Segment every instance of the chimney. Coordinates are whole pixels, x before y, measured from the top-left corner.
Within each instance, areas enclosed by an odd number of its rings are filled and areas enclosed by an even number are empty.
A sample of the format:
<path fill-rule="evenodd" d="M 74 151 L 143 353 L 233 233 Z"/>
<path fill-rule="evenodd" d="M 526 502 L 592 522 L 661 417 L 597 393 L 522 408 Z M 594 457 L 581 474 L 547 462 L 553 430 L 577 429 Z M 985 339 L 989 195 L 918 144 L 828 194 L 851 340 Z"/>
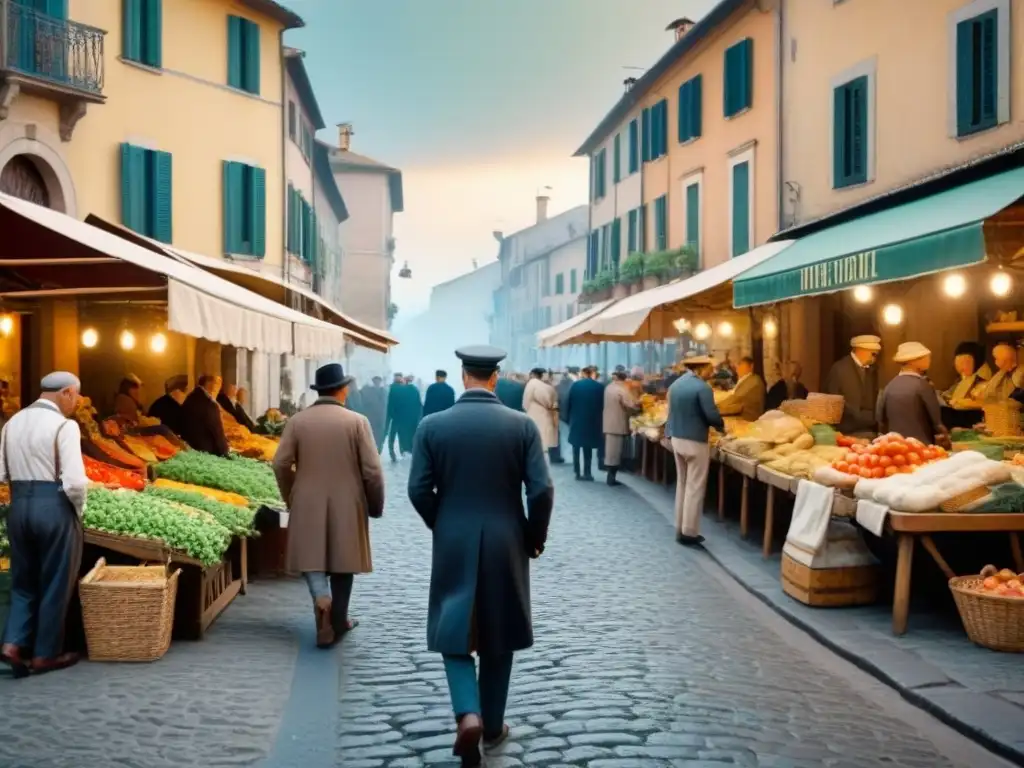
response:
<path fill-rule="evenodd" d="M 665 30 L 674 30 L 675 34 L 675 39 L 677 42 L 683 38 L 694 26 L 695 22 L 686 17 L 683 17 L 674 21 L 667 26 Z"/>
<path fill-rule="evenodd" d="M 540 224 L 548 219 L 548 205 L 550 198 L 545 195 L 538 195 L 536 199 L 537 212 L 536 219 L 536 223 Z"/>
<path fill-rule="evenodd" d="M 339 151 L 346 152 L 350 150 L 351 138 L 354 134 L 353 124 L 348 122 L 338 124 L 339 136 Z"/>
<path fill-rule="evenodd" d="M 623 82 L 625 92 L 629 92 L 637 82 L 637 78 L 633 77 L 628 77 Z"/>

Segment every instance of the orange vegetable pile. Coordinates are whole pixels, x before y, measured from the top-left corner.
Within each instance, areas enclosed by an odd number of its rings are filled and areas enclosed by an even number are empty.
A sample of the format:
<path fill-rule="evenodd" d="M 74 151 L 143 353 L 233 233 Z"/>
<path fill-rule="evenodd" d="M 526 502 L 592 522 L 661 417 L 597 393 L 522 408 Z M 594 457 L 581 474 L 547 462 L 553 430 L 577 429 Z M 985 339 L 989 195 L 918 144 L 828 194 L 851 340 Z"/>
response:
<path fill-rule="evenodd" d="M 90 481 L 107 485 L 115 485 L 121 488 L 140 491 L 145 488 L 145 481 L 140 473 L 112 466 L 87 456 L 83 456 L 86 474 Z"/>
<path fill-rule="evenodd" d="M 836 444 L 850 448 L 844 459 L 832 463 L 832 468 L 840 472 L 863 478 L 880 479 L 903 473 L 911 473 L 919 466 L 947 457 L 947 452 L 942 447 L 935 445 L 926 445 L 915 438 L 905 438 L 897 433 L 891 433 L 874 439 L 869 445 L 848 437 L 838 438 Z"/>
<path fill-rule="evenodd" d="M 998 570 L 994 565 L 988 565 L 980 572 L 983 580 L 980 591 L 999 596 L 1024 599 L 1024 573 L 1016 574 L 1010 569 Z"/>

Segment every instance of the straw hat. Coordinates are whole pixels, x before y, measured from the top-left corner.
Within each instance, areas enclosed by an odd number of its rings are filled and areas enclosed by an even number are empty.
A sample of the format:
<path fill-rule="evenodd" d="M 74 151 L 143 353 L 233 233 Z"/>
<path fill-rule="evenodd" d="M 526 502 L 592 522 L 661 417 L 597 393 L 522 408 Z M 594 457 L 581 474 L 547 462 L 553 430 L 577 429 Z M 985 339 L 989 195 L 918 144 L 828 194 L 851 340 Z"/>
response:
<path fill-rule="evenodd" d="M 881 351 L 881 338 L 873 335 L 861 335 L 852 338 L 850 342 L 851 349 L 863 349 L 876 352 Z"/>
<path fill-rule="evenodd" d="M 896 354 L 893 358 L 894 362 L 903 363 L 910 362 L 931 355 L 931 351 L 921 343 L 913 341 L 900 344 Z"/>
<path fill-rule="evenodd" d="M 715 363 L 710 356 L 704 355 L 697 355 L 682 359 L 679 365 L 688 366 L 710 365 Z"/>

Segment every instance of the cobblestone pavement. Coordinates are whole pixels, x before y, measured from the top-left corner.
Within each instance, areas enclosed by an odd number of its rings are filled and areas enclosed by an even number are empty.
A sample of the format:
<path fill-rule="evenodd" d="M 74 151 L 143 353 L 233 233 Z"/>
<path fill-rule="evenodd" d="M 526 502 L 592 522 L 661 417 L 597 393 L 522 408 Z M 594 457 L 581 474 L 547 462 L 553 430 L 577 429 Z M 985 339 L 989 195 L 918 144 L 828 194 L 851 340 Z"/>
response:
<path fill-rule="evenodd" d="M 925 715 L 893 716 L 910 707 L 902 702 L 879 704 L 879 697 L 899 698 L 889 690 L 868 692 L 852 687 L 812 642 L 814 654 L 788 641 L 768 622 L 768 610 L 731 591 L 715 576 L 705 555 L 676 546 L 662 517 L 627 490 L 574 482 L 565 470 L 556 470 L 556 510 L 547 552 L 533 567 L 536 646 L 517 656 L 508 714 L 514 735 L 488 766 L 680 767 L 843 768 L 882 766 L 984 768 L 1005 764 L 979 748 L 966 759 L 935 739 L 936 722 L 916 722 Z M 389 469 L 390 502 L 385 519 L 374 524 L 374 574 L 357 580 L 353 610 L 363 623 L 341 648 L 341 694 L 337 764 L 351 768 L 413 768 L 426 765 L 450 765 L 453 727 L 439 656 L 424 651 L 430 537 L 403 494 L 405 465 Z"/>

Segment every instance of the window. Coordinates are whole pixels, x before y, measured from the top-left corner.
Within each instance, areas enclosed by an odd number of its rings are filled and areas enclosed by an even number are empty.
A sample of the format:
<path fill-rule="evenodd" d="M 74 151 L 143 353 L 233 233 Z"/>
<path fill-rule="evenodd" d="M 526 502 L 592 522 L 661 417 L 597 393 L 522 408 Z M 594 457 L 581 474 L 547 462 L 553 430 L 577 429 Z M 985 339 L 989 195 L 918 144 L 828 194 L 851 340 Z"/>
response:
<path fill-rule="evenodd" d="M 153 67 L 162 67 L 162 0 L 123 0 L 122 38 L 122 58 Z"/>
<path fill-rule="evenodd" d="M 170 153 L 147 149 L 124 143 L 121 149 L 122 223 L 131 230 L 165 243 L 172 243 L 172 162 Z"/>
<path fill-rule="evenodd" d="M 753 39 L 747 38 L 725 50 L 724 115 L 728 118 L 736 115 L 752 106 L 753 72 Z"/>
<path fill-rule="evenodd" d="M 628 173 L 632 174 L 638 171 L 640 163 L 639 158 L 639 126 L 638 119 L 634 118 L 629 125 L 629 146 L 628 150 L 629 160 Z"/>
<path fill-rule="evenodd" d="M 692 249 L 698 258 L 699 265 L 700 247 L 700 184 L 697 180 L 685 186 L 685 238 L 686 246 Z"/>
<path fill-rule="evenodd" d="M 655 251 L 663 251 L 667 249 L 667 196 L 663 195 L 655 200 Z"/>
<path fill-rule="evenodd" d="M 868 99 L 869 81 L 867 76 L 861 76 L 834 89 L 833 158 L 834 175 L 833 180 L 834 188 L 841 188 L 866 182 L 868 178 Z"/>
<path fill-rule="evenodd" d="M 264 169 L 237 162 L 224 161 L 223 166 L 223 234 L 225 253 L 247 255 L 261 258 L 265 255 L 266 225 L 266 173 Z"/>
<path fill-rule="evenodd" d="M 593 200 L 597 201 L 606 197 L 606 166 L 607 164 L 606 151 L 603 147 L 593 158 L 593 167 L 592 171 L 593 185 Z"/>
<path fill-rule="evenodd" d="M 540 266 L 540 274 L 541 292 L 542 296 L 547 297 L 551 295 L 550 264 L 549 260 L 544 260 Z"/>
<path fill-rule="evenodd" d="M 288 129 L 289 137 L 293 142 L 297 141 L 297 123 L 296 106 L 294 101 L 288 101 Z"/>
<path fill-rule="evenodd" d="M 300 148 L 304 157 L 308 163 L 312 159 L 313 133 L 311 126 L 303 120 L 302 125 L 302 134 Z"/>
<path fill-rule="evenodd" d="M 258 24 L 236 16 L 228 16 L 228 85 L 256 95 L 260 94 L 260 29 Z"/>
<path fill-rule="evenodd" d="M 678 118 L 678 142 L 684 143 L 700 137 L 702 132 L 702 76 L 698 75 L 680 86 L 679 91 Z"/>
<path fill-rule="evenodd" d="M 611 243 L 610 247 L 611 251 L 610 257 L 611 263 L 617 272 L 621 257 L 621 219 L 617 218 L 612 222 L 611 229 Z"/>
<path fill-rule="evenodd" d="M 1000 94 L 999 33 L 999 8 L 994 8 L 979 15 L 959 22 L 956 26 L 956 114 L 957 136 L 965 136 L 994 127 L 999 123 L 998 105 Z"/>
<path fill-rule="evenodd" d="M 667 100 L 662 100 L 644 112 L 648 114 L 649 150 L 644 160 L 649 161 L 656 160 L 667 154 L 668 134 L 668 105 Z"/>
<path fill-rule="evenodd" d="M 647 205 L 644 204 L 639 207 L 639 234 L 638 251 L 642 253 L 646 252 L 648 239 L 647 234 L 647 225 L 648 221 L 647 210 Z"/>
<path fill-rule="evenodd" d="M 628 212 L 627 217 L 627 257 L 632 254 L 638 252 L 638 231 L 639 209 L 633 209 Z"/>
<path fill-rule="evenodd" d="M 616 134 L 614 138 L 613 159 L 613 182 L 616 184 L 621 181 L 621 134 Z"/>
<path fill-rule="evenodd" d="M 564 273 L 558 273 L 555 278 L 555 295 L 564 295 Z"/>
<path fill-rule="evenodd" d="M 647 162 L 651 160 L 652 153 L 651 140 L 651 112 L 650 108 L 644 108 L 641 114 L 641 134 L 642 162 Z"/>
<path fill-rule="evenodd" d="M 733 257 L 743 254 L 750 250 L 751 234 L 751 162 L 748 158 L 733 162 L 731 170 L 731 252 Z"/>
<path fill-rule="evenodd" d="M 578 290 L 577 275 L 577 270 L 574 268 L 570 270 L 570 293 L 576 294 Z"/>
<path fill-rule="evenodd" d="M 609 266 L 609 258 L 611 242 L 611 225 L 607 224 L 602 227 L 600 261 L 600 268 L 603 270 Z"/>
<path fill-rule="evenodd" d="M 589 238 L 588 251 L 587 276 L 591 278 L 595 277 L 598 271 L 598 261 L 600 245 L 600 231 L 595 229 L 591 231 Z"/>

